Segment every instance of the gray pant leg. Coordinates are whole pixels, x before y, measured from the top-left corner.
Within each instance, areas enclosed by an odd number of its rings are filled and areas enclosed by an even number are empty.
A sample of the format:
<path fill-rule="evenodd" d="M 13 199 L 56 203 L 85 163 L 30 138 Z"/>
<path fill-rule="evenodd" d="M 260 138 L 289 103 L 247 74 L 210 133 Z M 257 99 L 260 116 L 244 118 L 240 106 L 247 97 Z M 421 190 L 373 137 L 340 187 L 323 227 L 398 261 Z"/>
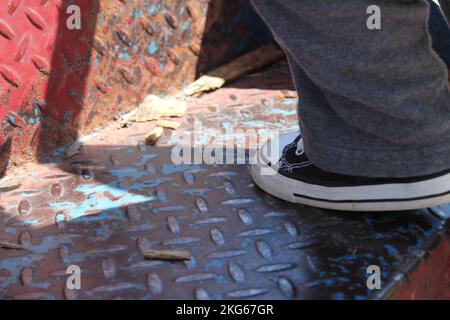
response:
<path fill-rule="evenodd" d="M 427 0 L 419 0 L 406 3 L 401 0 L 252 0 L 254 6 L 269 26 L 279 42 L 288 54 L 295 83 L 303 102 L 299 103 L 300 126 L 304 139 L 306 152 L 316 166 L 328 171 L 345 174 L 378 177 L 398 177 L 426 175 L 450 168 L 450 93 L 445 65 L 431 48 L 431 42 L 427 26 L 429 7 Z M 369 30 L 365 24 L 369 16 L 366 12 L 368 6 L 376 4 L 381 8 L 381 30 Z"/>

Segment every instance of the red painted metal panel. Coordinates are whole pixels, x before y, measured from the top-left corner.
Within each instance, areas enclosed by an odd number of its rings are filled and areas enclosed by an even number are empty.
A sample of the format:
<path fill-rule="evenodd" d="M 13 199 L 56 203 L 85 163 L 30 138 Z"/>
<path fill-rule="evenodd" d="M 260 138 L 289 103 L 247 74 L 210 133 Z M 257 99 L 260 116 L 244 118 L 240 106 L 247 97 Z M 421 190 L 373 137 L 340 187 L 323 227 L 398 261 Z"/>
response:
<path fill-rule="evenodd" d="M 248 0 L 230 1 L 144 0 L 121 1 L 117 0 L 8 0 L 0 3 L 0 144 L 3 150 L 0 163 L 5 163 L 10 149 L 11 165 L 38 157 L 40 161 L 50 148 L 72 141 L 80 132 L 87 131 L 115 117 L 117 113 L 131 108 L 148 93 L 168 93 L 189 83 L 200 73 L 225 62 L 247 50 L 267 41 L 271 37 L 251 9 Z M 67 26 L 69 5 L 78 5 L 81 10 L 81 30 L 70 30 Z"/>
<path fill-rule="evenodd" d="M 437 299 L 450 300 L 450 239 L 447 237 L 431 252 L 429 257 L 419 265 L 415 271 L 408 275 L 408 281 L 400 285 L 398 289 L 393 295 L 392 299 L 409 300 Z"/>

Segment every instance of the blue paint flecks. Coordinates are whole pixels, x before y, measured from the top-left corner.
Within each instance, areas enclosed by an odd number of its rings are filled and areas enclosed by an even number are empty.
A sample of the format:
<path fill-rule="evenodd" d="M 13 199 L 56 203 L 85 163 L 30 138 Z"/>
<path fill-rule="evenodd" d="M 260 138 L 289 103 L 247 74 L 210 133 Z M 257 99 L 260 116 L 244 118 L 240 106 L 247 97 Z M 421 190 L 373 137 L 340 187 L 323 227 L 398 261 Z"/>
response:
<path fill-rule="evenodd" d="M 140 161 L 135 163 L 136 166 L 142 166 L 146 164 L 147 164 L 148 161 L 157 157 L 159 156 L 156 154 L 144 154 L 140 156 Z"/>
<path fill-rule="evenodd" d="M 147 51 L 151 54 L 155 54 L 158 50 L 158 46 L 156 42 L 154 41 L 153 40 L 147 48 Z"/>
<path fill-rule="evenodd" d="M 148 174 L 146 172 L 133 167 L 125 167 L 123 168 L 111 170 L 109 171 L 112 175 L 117 177 L 121 179 L 130 178 L 134 180 L 138 179 L 143 176 Z"/>
<path fill-rule="evenodd" d="M 51 250 L 58 248 L 62 244 L 69 244 L 73 241 L 70 236 L 47 236 L 42 239 L 40 244 L 31 247 L 32 255 L 23 256 L 19 257 L 13 257 L 0 260 L 0 269 L 4 269 L 8 271 L 11 276 L 5 280 L 0 282 L 0 288 L 4 288 L 12 284 L 17 284 L 20 278 L 20 273 L 23 268 L 32 266 L 33 263 L 39 261 L 44 257 L 42 254 L 49 252 Z M 45 284 L 41 283 L 36 283 L 35 286 L 45 286 Z"/>
<path fill-rule="evenodd" d="M 335 296 L 335 300 L 345 300 L 345 296 L 344 293 L 340 292 L 338 292 Z"/>
<path fill-rule="evenodd" d="M 184 164 L 180 165 L 170 164 L 164 164 L 162 170 L 163 174 L 165 175 L 169 175 L 173 173 L 182 172 L 190 170 L 197 171 L 206 171 L 206 169 L 200 167 L 199 165 L 195 164 Z"/>
<path fill-rule="evenodd" d="M 283 99 L 282 103 L 286 105 L 296 104 L 298 101 L 298 99 L 296 98 L 287 98 Z"/>
<path fill-rule="evenodd" d="M 388 252 L 390 255 L 398 255 L 399 253 L 398 249 L 393 246 L 394 245 L 387 244 L 385 245 L 384 246 L 384 247 Z"/>
<path fill-rule="evenodd" d="M 126 52 L 122 52 L 124 53 L 119 53 L 118 57 L 119 59 L 124 60 L 126 61 L 130 59 L 130 55 Z"/>
<path fill-rule="evenodd" d="M 68 201 L 64 202 L 54 202 L 49 204 L 50 206 L 58 209 L 59 210 L 65 210 L 70 213 L 71 219 L 76 219 L 84 216 L 90 213 L 113 209 L 131 204 L 141 203 L 153 201 L 155 197 L 151 197 L 132 194 L 127 191 L 115 188 L 108 185 L 80 185 L 74 191 L 81 192 L 86 195 L 86 200 L 80 204 Z M 117 219 L 119 218 L 110 215 L 104 214 L 98 217 L 98 219 Z M 118 200 L 112 200 L 104 195 L 105 192 L 108 192 L 114 197 Z"/>
<path fill-rule="evenodd" d="M 273 115 L 278 114 L 284 116 L 290 116 L 295 115 L 297 114 L 297 110 L 293 109 L 294 110 L 286 110 L 279 108 L 273 108 L 271 109 L 266 109 L 264 112 L 265 115 Z"/>
<path fill-rule="evenodd" d="M 4 231 L 10 234 L 15 235 L 17 234 L 17 229 L 12 227 L 7 227 L 3 229 L 6 230 Z"/>
<path fill-rule="evenodd" d="M 320 279 L 309 283 L 308 286 L 308 287 L 317 286 L 334 286 L 338 283 L 346 283 L 350 282 L 350 279 L 342 277 L 338 277 L 336 278 L 330 278 Z"/>
<path fill-rule="evenodd" d="M 26 220 L 19 222 L 24 225 L 29 226 L 37 224 L 39 222 L 36 220 Z"/>
<path fill-rule="evenodd" d="M 26 255 L 28 256 L 17 257 L 13 257 L 0 260 L 0 269 L 4 269 L 8 271 L 10 275 L 8 278 L 0 282 L 0 288 L 5 288 L 10 285 L 18 283 L 20 277 L 20 273 L 23 268 L 31 266 L 35 262 L 40 260 L 44 257 L 40 255 Z"/>

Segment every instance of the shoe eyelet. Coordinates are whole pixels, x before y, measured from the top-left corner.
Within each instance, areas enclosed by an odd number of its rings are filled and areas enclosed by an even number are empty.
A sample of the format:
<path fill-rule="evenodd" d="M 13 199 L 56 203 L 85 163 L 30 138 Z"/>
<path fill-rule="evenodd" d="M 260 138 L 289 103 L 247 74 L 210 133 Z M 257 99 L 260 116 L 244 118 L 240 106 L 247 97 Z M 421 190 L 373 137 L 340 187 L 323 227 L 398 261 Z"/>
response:
<path fill-rule="evenodd" d="M 302 155 L 303 154 L 303 150 L 298 150 L 298 148 L 295 152 L 295 155 L 298 156 Z"/>

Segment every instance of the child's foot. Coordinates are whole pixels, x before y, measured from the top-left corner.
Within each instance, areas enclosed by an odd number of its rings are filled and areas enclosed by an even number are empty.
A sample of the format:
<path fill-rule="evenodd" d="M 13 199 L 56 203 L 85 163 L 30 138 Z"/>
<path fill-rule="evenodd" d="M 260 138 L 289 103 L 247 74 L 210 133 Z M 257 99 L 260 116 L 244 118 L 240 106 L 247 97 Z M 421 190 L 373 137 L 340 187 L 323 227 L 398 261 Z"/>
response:
<path fill-rule="evenodd" d="M 326 172 L 313 165 L 304 152 L 302 140 L 298 133 L 290 133 L 282 135 L 278 138 L 279 146 L 272 140 L 261 146 L 256 155 L 255 161 L 251 168 L 251 174 L 256 184 L 262 189 L 272 195 L 290 202 L 299 203 L 317 207 L 338 210 L 383 211 L 406 210 L 430 207 L 450 202 L 450 170 L 426 176 L 406 178 L 372 178 L 342 175 Z M 273 152 L 277 146 L 278 152 Z"/>

